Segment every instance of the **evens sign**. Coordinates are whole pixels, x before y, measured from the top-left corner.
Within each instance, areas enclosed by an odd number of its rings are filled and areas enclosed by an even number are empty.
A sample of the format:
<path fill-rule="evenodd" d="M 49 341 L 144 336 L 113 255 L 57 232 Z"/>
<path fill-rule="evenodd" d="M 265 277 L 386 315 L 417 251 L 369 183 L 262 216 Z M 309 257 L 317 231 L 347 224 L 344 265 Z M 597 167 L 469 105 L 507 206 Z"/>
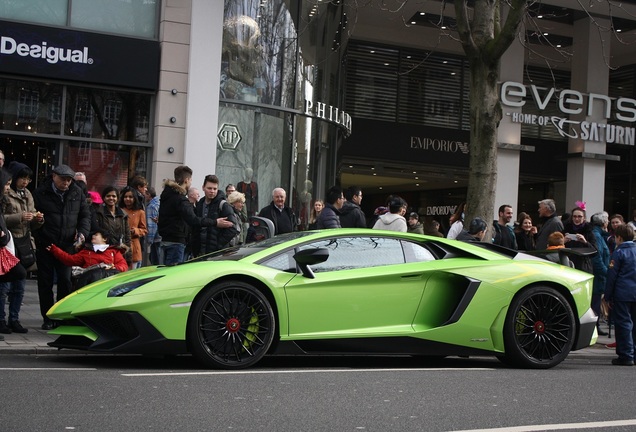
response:
<path fill-rule="evenodd" d="M 567 116 L 585 113 L 588 116 L 592 115 L 595 108 L 600 110 L 604 119 L 612 119 L 612 109 L 617 120 L 632 123 L 636 122 L 636 99 L 620 97 L 614 100 L 608 96 L 592 93 L 586 95 L 575 90 L 567 89 L 557 92 L 556 88 L 540 89 L 534 85 L 529 85 L 529 93 L 527 87 L 520 83 L 507 81 L 501 85 L 501 103 L 506 106 L 519 108 L 525 106 L 528 101 L 524 100 L 529 96 L 540 112 L 544 110 L 554 98 L 560 112 Z M 553 125 L 561 136 L 569 138 L 578 138 L 589 141 L 634 145 L 636 141 L 636 129 L 631 127 L 586 121 L 571 120 L 566 117 L 516 113 L 505 113 L 513 122 L 525 124 L 540 125 Z"/>

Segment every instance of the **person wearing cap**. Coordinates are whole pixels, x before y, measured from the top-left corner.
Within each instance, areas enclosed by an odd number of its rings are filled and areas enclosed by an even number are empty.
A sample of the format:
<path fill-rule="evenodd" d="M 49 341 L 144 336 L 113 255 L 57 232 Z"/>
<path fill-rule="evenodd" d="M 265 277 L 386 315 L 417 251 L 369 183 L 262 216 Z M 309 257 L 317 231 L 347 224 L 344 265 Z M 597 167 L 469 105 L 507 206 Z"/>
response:
<path fill-rule="evenodd" d="M 418 213 L 414 212 L 411 212 L 407 220 L 408 227 L 407 228 L 407 232 L 410 233 L 422 234 L 423 236 L 424 232 L 423 226 L 419 221 L 419 217 Z"/>
<path fill-rule="evenodd" d="M 54 275 L 57 274 L 57 300 L 64 298 L 71 290 L 71 268 L 56 260 L 46 248 L 51 244 L 55 244 L 66 252 L 71 253 L 75 252 L 75 244 L 82 246 L 88 237 L 91 226 L 91 213 L 84 194 L 79 186 L 74 183 L 75 172 L 67 165 L 62 164 L 55 167 L 52 172 L 33 193 L 36 208 L 47 217 L 44 225 L 38 230 L 34 232 L 38 270 L 37 277 L 40 311 L 44 321 L 42 327 L 45 331 L 55 328 L 55 323 L 46 317 L 46 313 L 54 303 L 53 287 L 54 283 Z"/>
<path fill-rule="evenodd" d="M 456 238 L 456 240 L 472 242 L 477 241 L 482 241 L 487 229 L 487 224 L 481 217 L 476 217 L 470 222 L 468 230 L 463 229 Z"/>

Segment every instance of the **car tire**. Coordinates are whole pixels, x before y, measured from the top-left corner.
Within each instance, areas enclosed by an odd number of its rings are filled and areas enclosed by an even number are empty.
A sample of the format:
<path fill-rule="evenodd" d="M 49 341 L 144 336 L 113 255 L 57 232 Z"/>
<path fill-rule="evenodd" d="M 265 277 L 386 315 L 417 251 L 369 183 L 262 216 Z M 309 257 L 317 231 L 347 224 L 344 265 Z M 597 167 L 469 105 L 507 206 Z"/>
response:
<path fill-rule="evenodd" d="M 275 337 L 275 317 L 270 303 L 263 293 L 251 285 L 236 281 L 228 281 L 208 287 L 196 300 L 192 307 L 188 321 L 187 336 L 188 344 L 195 358 L 208 367 L 228 369 L 240 369 L 253 366 L 266 354 Z"/>
<path fill-rule="evenodd" d="M 515 297 L 511 302 L 504 327 L 504 334 L 505 354 L 504 363 L 517 367 L 537 369 L 546 369 L 556 366 L 566 358 L 573 346 L 576 327 L 574 314 L 571 306 L 564 296 L 554 289 L 549 287 L 536 286 L 525 290 Z"/>

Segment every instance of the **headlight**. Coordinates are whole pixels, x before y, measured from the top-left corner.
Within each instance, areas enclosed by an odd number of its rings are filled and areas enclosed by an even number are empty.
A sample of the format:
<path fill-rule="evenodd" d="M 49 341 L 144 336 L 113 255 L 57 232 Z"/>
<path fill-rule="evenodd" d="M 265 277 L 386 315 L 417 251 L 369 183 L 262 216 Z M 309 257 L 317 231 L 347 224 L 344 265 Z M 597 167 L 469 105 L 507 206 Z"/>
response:
<path fill-rule="evenodd" d="M 157 276 L 138 280 L 129 282 L 110 289 L 108 292 L 107 297 L 119 297 L 124 295 L 144 285 L 164 276 Z"/>

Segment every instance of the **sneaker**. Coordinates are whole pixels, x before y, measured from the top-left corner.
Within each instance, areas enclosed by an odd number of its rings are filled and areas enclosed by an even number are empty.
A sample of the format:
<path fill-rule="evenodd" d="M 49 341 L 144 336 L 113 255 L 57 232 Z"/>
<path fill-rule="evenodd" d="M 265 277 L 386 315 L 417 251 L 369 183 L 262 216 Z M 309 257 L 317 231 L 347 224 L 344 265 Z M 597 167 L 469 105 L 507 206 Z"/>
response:
<path fill-rule="evenodd" d="M 634 365 L 634 361 L 629 359 L 623 358 L 617 357 L 619 358 L 612 359 L 612 365 L 627 366 L 632 366 Z"/>
<path fill-rule="evenodd" d="M 616 348 L 616 342 L 611 342 L 613 343 L 607 344 L 605 346 L 606 348 L 611 349 Z"/>
<path fill-rule="evenodd" d="M 8 327 L 5 320 L 0 320 L 0 333 L 5 334 L 11 334 L 12 332 L 11 328 Z"/>
<path fill-rule="evenodd" d="M 13 332 L 16 333 L 27 333 L 29 329 L 24 328 L 18 320 L 14 320 L 16 321 L 9 321 L 8 325 Z"/>
<path fill-rule="evenodd" d="M 4 336 L 0 335 L 0 341 L 4 341 L 4 339 L 5 341 Z"/>

